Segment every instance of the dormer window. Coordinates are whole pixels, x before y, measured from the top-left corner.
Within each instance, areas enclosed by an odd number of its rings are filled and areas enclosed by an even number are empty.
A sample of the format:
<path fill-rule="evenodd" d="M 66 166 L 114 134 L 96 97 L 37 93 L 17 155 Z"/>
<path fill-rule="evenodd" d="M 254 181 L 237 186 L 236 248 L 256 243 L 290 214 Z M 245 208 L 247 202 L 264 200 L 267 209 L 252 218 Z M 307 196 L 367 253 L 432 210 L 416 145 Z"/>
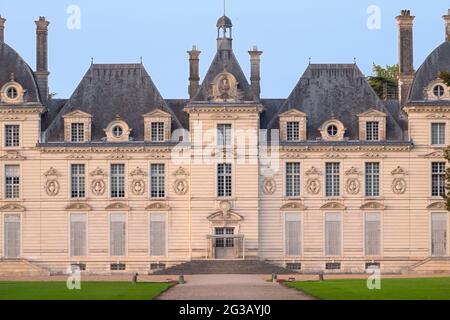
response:
<path fill-rule="evenodd" d="M 300 123 L 298 122 L 287 122 L 287 141 L 299 141 L 300 139 Z"/>
<path fill-rule="evenodd" d="M 369 121 L 367 122 L 366 123 L 366 140 L 369 141 L 379 141 L 379 122 L 377 121 Z"/>
<path fill-rule="evenodd" d="M 433 81 L 425 88 L 425 91 L 426 95 L 429 100 L 444 100 L 450 99 L 450 90 L 448 86 L 440 79 L 437 79 Z"/>
<path fill-rule="evenodd" d="M 89 114 L 80 110 L 76 110 L 63 116 L 64 121 L 65 133 L 65 141 L 73 143 L 85 143 L 91 141 L 91 130 L 92 116 Z"/>
<path fill-rule="evenodd" d="M 84 142 L 85 141 L 84 134 L 85 129 L 84 128 L 84 123 L 72 123 L 71 126 L 71 142 L 80 143 Z"/>
<path fill-rule="evenodd" d="M 438 98 L 442 98 L 445 94 L 445 89 L 443 85 L 442 85 L 439 84 L 434 86 L 433 91 L 434 96 Z"/>
<path fill-rule="evenodd" d="M 151 141 L 154 142 L 164 142 L 164 122 L 152 122 L 151 125 Z"/>
<path fill-rule="evenodd" d="M 336 125 L 332 124 L 327 127 L 327 132 L 330 137 L 335 137 L 337 135 L 338 131 L 338 129 Z"/>
<path fill-rule="evenodd" d="M 122 127 L 119 125 L 115 126 L 114 126 L 112 130 L 112 133 L 115 138 L 118 138 L 122 137 L 124 131 Z"/>
<path fill-rule="evenodd" d="M 130 136 L 132 129 L 128 127 L 127 123 L 126 123 L 117 116 L 115 120 L 110 123 L 106 129 L 104 129 L 105 132 L 107 137 L 107 141 L 112 142 L 125 142 L 129 141 Z"/>
<path fill-rule="evenodd" d="M 342 122 L 339 121 L 335 119 L 331 119 L 323 124 L 319 129 L 320 132 L 323 140 L 328 141 L 340 141 L 344 140 L 344 136 L 346 131 L 346 129 Z"/>
<path fill-rule="evenodd" d="M 18 92 L 17 88 L 13 86 L 11 86 L 7 88 L 6 93 L 8 98 L 12 100 L 18 99 L 17 98 L 19 94 L 18 93 Z"/>
<path fill-rule="evenodd" d="M 144 140 L 148 142 L 160 143 L 162 142 L 169 141 L 171 137 L 171 114 L 161 109 L 156 109 L 144 115 L 143 114 L 145 131 L 144 134 Z"/>
<path fill-rule="evenodd" d="M 366 112 L 358 115 L 359 119 L 359 139 L 362 141 L 382 141 L 386 140 L 386 114 L 378 110 L 372 108 Z"/>
<path fill-rule="evenodd" d="M 23 98 L 25 91 L 21 85 L 17 82 L 16 82 L 14 78 L 14 74 L 11 74 L 11 78 L 9 82 L 4 85 L 3 86 L 0 90 L 0 98 L 1 102 L 11 104 L 16 104 L 21 103 L 23 102 Z"/>

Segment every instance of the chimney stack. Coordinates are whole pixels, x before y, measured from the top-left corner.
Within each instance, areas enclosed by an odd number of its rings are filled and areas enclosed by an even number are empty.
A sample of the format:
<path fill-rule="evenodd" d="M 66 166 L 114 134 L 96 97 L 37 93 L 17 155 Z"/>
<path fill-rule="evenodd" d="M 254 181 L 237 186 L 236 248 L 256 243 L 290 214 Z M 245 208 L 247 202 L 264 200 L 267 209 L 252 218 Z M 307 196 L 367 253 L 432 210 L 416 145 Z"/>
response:
<path fill-rule="evenodd" d="M 4 31 L 6 19 L 4 19 L 0 14 L 0 44 L 3 43 L 4 43 Z"/>
<path fill-rule="evenodd" d="M 199 90 L 199 84 L 200 80 L 199 73 L 199 64 L 201 51 L 197 50 L 197 48 L 194 44 L 191 51 L 188 51 L 189 57 L 190 68 L 189 81 L 189 90 L 188 88 L 190 99 L 192 100 L 198 92 Z"/>
<path fill-rule="evenodd" d="M 450 41 L 450 8 L 448 11 L 448 14 L 443 16 L 443 18 L 445 22 L 446 41 Z"/>
<path fill-rule="evenodd" d="M 47 104 L 49 92 L 48 85 L 48 79 L 49 75 L 48 66 L 48 26 L 50 23 L 43 17 L 39 17 L 39 19 L 35 22 L 37 27 L 36 30 L 36 61 L 37 65 L 35 74 L 40 93 L 41 101 L 43 104 Z"/>
<path fill-rule="evenodd" d="M 260 82 L 261 78 L 260 73 L 260 66 L 261 56 L 263 52 L 258 50 L 257 46 L 254 46 L 252 50 L 250 51 L 249 52 L 251 60 L 251 86 L 255 96 L 256 96 L 258 100 L 260 99 L 260 95 L 261 91 Z"/>
<path fill-rule="evenodd" d="M 407 102 L 408 96 L 414 77 L 413 54 L 413 22 L 415 17 L 411 15 L 410 10 L 402 10 L 400 15 L 396 17 L 399 30 L 398 40 L 399 38 L 399 96 L 402 107 Z"/>

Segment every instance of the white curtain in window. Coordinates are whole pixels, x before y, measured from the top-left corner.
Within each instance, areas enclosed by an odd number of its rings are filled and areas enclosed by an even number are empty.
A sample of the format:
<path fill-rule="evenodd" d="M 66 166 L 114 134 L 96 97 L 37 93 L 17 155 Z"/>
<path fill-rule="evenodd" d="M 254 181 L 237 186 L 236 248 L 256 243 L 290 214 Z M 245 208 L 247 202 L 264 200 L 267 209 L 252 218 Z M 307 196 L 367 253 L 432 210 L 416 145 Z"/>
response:
<path fill-rule="evenodd" d="M 5 257 L 10 258 L 16 258 L 20 256 L 20 215 L 4 215 L 4 228 L 5 250 Z"/>
<path fill-rule="evenodd" d="M 71 248 L 71 256 L 86 256 L 86 214 L 72 214 L 71 217 L 70 228 L 71 228 L 70 232 Z"/>
<path fill-rule="evenodd" d="M 381 228 L 380 213 L 367 213 L 365 216 L 365 253 L 367 256 L 376 255 L 380 255 L 381 251 Z"/>
<path fill-rule="evenodd" d="M 445 256 L 447 253 L 447 213 L 434 213 L 431 217 L 431 226 L 432 248 L 432 256 Z"/>
<path fill-rule="evenodd" d="M 301 256 L 301 215 L 294 213 L 285 213 L 285 238 L 286 256 Z"/>
<path fill-rule="evenodd" d="M 341 255 L 341 214 L 337 213 L 330 213 L 326 215 L 325 228 L 325 247 L 326 255 L 335 256 Z"/>
<path fill-rule="evenodd" d="M 115 214 L 111 214 L 110 221 L 110 256 L 125 256 L 126 252 L 126 214 L 117 213 Z"/>
<path fill-rule="evenodd" d="M 166 214 L 151 214 L 150 219 L 150 256 L 166 256 Z"/>

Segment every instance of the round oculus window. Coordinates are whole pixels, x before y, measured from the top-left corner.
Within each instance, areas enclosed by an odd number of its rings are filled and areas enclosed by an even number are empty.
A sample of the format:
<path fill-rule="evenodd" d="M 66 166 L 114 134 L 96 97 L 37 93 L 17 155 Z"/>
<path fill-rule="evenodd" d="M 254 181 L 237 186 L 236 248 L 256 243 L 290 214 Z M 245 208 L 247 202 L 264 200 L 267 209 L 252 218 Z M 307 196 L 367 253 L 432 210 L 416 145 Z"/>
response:
<path fill-rule="evenodd" d="M 436 97 L 440 98 L 440 97 L 444 96 L 445 92 L 445 90 L 444 86 L 440 85 L 436 85 L 433 89 L 433 93 Z"/>
<path fill-rule="evenodd" d="M 9 99 L 14 100 L 18 98 L 19 94 L 17 88 L 13 86 L 11 86 L 6 88 L 6 95 Z"/>
<path fill-rule="evenodd" d="M 327 134 L 332 137 L 335 137 L 338 133 L 338 129 L 336 125 L 332 124 L 327 127 Z"/>
<path fill-rule="evenodd" d="M 115 138 L 120 138 L 123 134 L 123 128 L 120 126 L 114 126 L 112 129 L 112 133 Z"/>

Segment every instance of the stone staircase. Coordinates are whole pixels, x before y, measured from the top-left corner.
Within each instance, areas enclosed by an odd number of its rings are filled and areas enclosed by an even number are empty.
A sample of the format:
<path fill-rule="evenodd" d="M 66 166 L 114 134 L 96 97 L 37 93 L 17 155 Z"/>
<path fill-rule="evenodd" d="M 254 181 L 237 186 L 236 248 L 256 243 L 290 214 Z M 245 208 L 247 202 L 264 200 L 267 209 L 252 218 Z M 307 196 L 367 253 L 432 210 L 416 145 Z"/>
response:
<path fill-rule="evenodd" d="M 446 273 L 450 273 L 450 258 L 446 257 L 442 257 L 444 258 L 428 258 L 412 266 L 408 269 L 409 272 L 423 274 L 433 274 Z"/>
<path fill-rule="evenodd" d="M 23 259 L 0 259 L 0 277 L 17 276 L 48 276 L 50 273 L 34 265 L 27 260 Z"/>
<path fill-rule="evenodd" d="M 296 272 L 271 264 L 262 261 L 254 260 L 196 260 L 185 263 L 166 269 L 155 272 L 154 275 L 195 275 L 218 274 L 295 274 Z"/>

